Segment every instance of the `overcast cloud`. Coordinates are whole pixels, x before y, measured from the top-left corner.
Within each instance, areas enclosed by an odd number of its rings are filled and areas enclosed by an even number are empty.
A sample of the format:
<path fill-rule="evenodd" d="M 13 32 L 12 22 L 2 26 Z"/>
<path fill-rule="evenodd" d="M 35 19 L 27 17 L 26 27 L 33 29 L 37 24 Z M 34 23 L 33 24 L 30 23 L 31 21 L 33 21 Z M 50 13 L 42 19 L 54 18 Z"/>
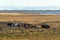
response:
<path fill-rule="evenodd" d="M 36 7 L 37 8 L 38 7 L 42 8 L 41 7 L 43 8 L 41 9 L 45 8 L 46 10 L 46 8 L 49 9 L 60 9 L 60 0 L 0 0 L 0 9 L 9 9 L 9 8 L 14 9 L 18 9 L 22 8 L 20 9 L 26 8 L 26 10 L 28 6 L 29 8 L 32 7 Z M 36 9 L 34 8 L 32 8 L 34 9 Z M 47 7 L 48 7 L 49 8 L 47 8 Z"/>

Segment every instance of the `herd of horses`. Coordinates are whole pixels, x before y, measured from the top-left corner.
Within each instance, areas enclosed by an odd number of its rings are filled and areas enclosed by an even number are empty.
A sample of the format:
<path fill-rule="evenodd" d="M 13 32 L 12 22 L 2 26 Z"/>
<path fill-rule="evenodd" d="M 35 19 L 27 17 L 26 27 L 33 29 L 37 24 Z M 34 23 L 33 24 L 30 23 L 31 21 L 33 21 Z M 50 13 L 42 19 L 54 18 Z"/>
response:
<path fill-rule="evenodd" d="M 37 25 L 38 24 L 34 24 L 22 23 L 17 23 L 9 22 L 8 21 L 7 26 L 12 27 L 24 27 L 25 29 L 32 28 L 38 28 Z M 42 24 L 41 27 L 42 28 L 47 28 L 45 29 L 50 28 L 50 26 L 46 24 Z"/>

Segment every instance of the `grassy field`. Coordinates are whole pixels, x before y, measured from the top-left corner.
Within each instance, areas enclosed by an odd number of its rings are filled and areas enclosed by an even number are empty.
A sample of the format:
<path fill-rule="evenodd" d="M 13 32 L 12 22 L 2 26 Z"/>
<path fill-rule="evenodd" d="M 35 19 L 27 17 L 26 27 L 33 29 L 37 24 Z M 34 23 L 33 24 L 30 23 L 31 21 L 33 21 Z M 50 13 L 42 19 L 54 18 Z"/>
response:
<path fill-rule="evenodd" d="M 59 17 L 60 19 L 60 15 L 59 14 L 55 15 L 51 14 L 49 15 L 37 14 L 22 14 L 16 13 L 18 14 L 14 13 L 16 14 L 12 13 L 0 13 L 0 21 L 15 21 L 13 20 L 23 22 L 27 22 L 31 23 L 29 22 L 33 23 L 37 22 L 35 23 L 44 22 L 56 21 L 60 21 Z"/>
<path fill-rule="evenodd" d="M 24 28 L 16 27 L 8 27 L 0 26 L 0 40 L 60 40 L 60 15 L 56 15 L 50 14 L 51 15 L 39 14 L 40 15 L 36 14 L 38 15 L 34 14 L 22 14 L 16 13 L 18 14 L 14 13 L 16 14 L 12 13 L 10 14 L 8 13 L 7 13 L 3 14 L 5 13 L 0 13 L 0 22 L 8 22 L 6 21 L 10 22 L 9 21 L 15 22 L 16 21 L 28 23 L 33 24 L 40 24 L 44 22 L 45 22 L 49 25 L 50 25 L 51 28 L 50 29 L 46 29 L 42 28 L 36 29 L 32 28 L 34 29 L 29 29 L 25 30 Z"/>

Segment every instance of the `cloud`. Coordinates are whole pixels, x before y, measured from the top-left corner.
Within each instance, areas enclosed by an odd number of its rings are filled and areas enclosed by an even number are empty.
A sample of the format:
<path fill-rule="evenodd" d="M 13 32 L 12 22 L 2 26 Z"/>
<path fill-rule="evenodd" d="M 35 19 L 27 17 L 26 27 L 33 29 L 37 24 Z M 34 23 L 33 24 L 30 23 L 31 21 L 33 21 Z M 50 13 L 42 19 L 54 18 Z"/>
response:
<path fill-rule="evenodd" d="M 21 7 L 60 7 L 60 0 L 0 0 L 0 7 L 18 7 L 16 8 Z"/>

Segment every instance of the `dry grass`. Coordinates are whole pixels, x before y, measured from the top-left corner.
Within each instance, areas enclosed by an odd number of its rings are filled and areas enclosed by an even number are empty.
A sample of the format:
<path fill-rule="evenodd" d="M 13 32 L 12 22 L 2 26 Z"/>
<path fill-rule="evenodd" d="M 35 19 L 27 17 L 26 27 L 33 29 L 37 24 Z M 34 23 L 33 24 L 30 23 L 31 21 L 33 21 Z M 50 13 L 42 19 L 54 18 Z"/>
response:
<path fill-rule="evenodd" d="M 34 14 L 35 15 L 31 14 L 22 14 L 16 13 L 18 14 L 14 13 L 16 14 L 12 13 L 8 14 L 10 13 L 7 13 L 3 14 L 5 13 L 0 13 L 0 21 L 14 21 L 14 20 L 22 22 L 35 23 L 45 22 L 56 21 L 60 21 L 60 15 L 47 15 L 39 14 L 41 15 L 36 14 L 38 15 Z"/>
<path fill-rule="evenodd" d="M 59 29 L 55 29 L 53 28 L 48 30 L 46 29 L 32 29 L 28 30 L 30 29 L 25 30 L 24 28 L 16 28 L 18 27 L 14 28 L 10 27 L 12 28 L 4 28 L 1 30 L 0 31 L 0 40 L 60 40 L 60 27 Z"/>
<path fill-rule="evenodd" d="M 14 27 L 15 28 L 9 27 L 7 27 L 5 28 L 6 27 L 0 28 L 0 40 L 60 40 L 60 21 L 59 23 L 60 19 L 60 15 L 41 15 L 43 14 L 38 15 L 34 14 L 35 15 L 31 14 L 21 14 L 17 13 L 19 14 L 14 13 L 16 14 L 10 13 L 12 14 L 6 13 L 7 14 L 1 13 L 0 16 L 0 22 L 1 22 L 5 21 L 3 22 L 8 21 L 16 21 L 29 23 L 34 24 L 39 24 L 43 22 L 47 22 L 47 24 L 52 25 L 51 27 L 53 28 L 46 30 L 48 29 L 29 29 L 25 30 L 24 28 Z M 52 22 L 55 21 L 57 22 Z M 49 22 L 49 23 L 48 24 L 48 22 Z"/>

